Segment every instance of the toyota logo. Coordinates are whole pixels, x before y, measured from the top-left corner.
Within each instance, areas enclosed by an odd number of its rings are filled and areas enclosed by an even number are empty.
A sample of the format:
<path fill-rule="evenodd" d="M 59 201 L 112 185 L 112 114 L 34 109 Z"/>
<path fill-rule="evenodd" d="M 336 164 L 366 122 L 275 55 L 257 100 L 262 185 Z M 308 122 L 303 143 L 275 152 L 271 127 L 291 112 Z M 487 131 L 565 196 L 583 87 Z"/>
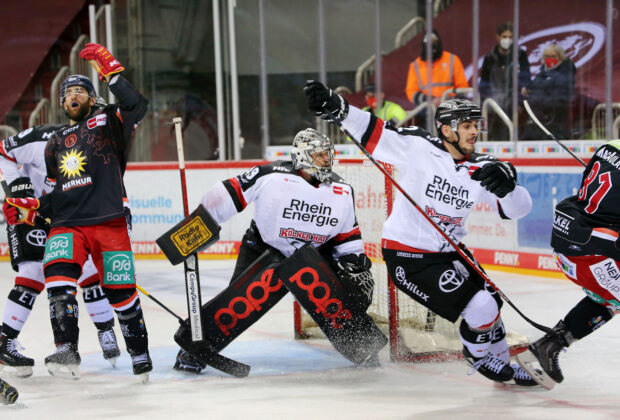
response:
<path fill-rule="evenodd" d="M 44 247 L 47 239 L 47 235 L 45 231 L 41 229 L 36 229 L 29 232 L 26 237 L 26 241 L 33 246 Z"/>
<path fill-rule="evenodd" d="M 406 279 L 405 270 L 401 267 L 403 266 L 397 266 L 395 272 L 396 279 L 401 283 Z"/>
<path fill-rule="evenodd" d="M 464 279 L 460 276 L 453 270 L 447 270 L 440 276 L 439 281 L 439 288 L 445 293 L 450 293 L 454 291 L 460 287 L 464 283 Z"/>

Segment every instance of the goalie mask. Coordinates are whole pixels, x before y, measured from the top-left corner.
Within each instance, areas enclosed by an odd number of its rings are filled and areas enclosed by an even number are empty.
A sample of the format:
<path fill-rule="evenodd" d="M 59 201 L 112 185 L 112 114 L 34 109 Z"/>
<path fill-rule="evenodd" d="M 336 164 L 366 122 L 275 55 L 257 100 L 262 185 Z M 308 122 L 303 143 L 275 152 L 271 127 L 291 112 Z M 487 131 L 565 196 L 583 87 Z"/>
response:
<path fill-rule="evenodd" d="M 293 147 L 291 151 L 292 161 L 295 169 L 301 169 L 307 172 L 313 177 L 321 182 L 329 182 L 332 173 L 333 155 L 334 148 L 328 137 L 311 128 L 308 128 L 297 133 L 293 141 Z M 324 152 L 328 152 L 328 164 L 324 166 L 319 166 L 315 163 L 316 155 Z"/>

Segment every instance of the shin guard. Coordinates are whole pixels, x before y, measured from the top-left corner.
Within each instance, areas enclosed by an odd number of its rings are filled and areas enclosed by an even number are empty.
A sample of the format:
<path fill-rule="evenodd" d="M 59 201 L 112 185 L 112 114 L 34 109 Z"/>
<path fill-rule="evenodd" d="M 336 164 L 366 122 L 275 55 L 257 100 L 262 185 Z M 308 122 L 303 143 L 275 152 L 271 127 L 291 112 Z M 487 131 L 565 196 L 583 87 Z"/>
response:
<path fill-rule="evenodd" d="M 79 314 L 76 296 L 76 288 L 67 286 L 65 287 L 56 287 L 48 289 L 48 295 L 50 310 L 50 317 L 55 343 L 77 343 L 79 335 L 78 318 Z"/>

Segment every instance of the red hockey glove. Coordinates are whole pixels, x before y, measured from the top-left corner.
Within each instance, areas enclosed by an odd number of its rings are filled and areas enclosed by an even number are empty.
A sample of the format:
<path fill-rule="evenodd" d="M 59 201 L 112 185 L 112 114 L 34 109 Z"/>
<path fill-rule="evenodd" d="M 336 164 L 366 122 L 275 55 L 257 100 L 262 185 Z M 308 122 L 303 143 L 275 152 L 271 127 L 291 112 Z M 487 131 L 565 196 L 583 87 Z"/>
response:
<path fill-rule="evenodd" d="M 31 197 L 26 198 L 6 198 L 3 207 L 3 213 L 8 224 L 12 225 L 24 223 L 34 226 L 38 208 L 40 204 L 38 199 Z"/>
<path fill-rule="evenodd" d="M 100 80 L 102 80 L 107 76 L 123 71 L 125 68 L 112 55 L 107 49 L 99 44 L 93 43 L 88 43 L 80 53 L 80 56 L 84 59 L 89 60 L 92 66 L 96 69 L 100 76 Z"/>

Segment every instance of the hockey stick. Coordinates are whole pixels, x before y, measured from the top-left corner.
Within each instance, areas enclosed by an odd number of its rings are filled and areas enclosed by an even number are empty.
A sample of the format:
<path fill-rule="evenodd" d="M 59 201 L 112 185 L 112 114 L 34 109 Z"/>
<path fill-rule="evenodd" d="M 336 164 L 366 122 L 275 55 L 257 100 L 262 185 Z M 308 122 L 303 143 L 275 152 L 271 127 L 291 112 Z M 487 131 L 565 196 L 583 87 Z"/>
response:
<path fill-rule="evenodd" d="M 556 142 L 575 159 L 582 165 L 586 168 L 587 164 L 577 156 L 566 146 L 555 137 L 538 119 L 533 112 L 527 100 L 524 100 L 523 103 L 526 111 L 532 120 L 548 137 Z"/>
<path fill-rule="evenodd" d="M 184 262 L 185 281 L 190 329 L 193 342 L 198 342 L 203 340 L 202 331 L 201 309 L 202 305 L 198 263 L 197 254 L 193 252 Z M 175 128 L 176 141 L 182 192 L 184 215 L 187 218 L 189 214 L 187 188 L 186 184 L 184 155 L 181 125 L 182 121 L 182 117 L 174 117 L 173 121 Z"/>
<path fill-rule="evenodd" d="M 202 349 L 200 359 L 210 366 L 216 369 L 235 377 L 247 377 L 250 371 L 251 367 L 248 365 L 226 357 L 216 352 L 205 349 Z M 140 285 L 136 284 L 136 288 L 177 319 L 182 326 L 185 321 L 160 301 L 144 289 Z"/>
<path fill-rule="evenodd" d="M 492 287 L 504 301 L 505 301 L 525 320 L 533 326 L 546 333 L 552 332 L 553 330 L 532 320 L 520 311 L 512 302 L 490 279 L 482 269 L 477 266 L 475 262 L 471 260 L 469 256 L 457 245 L 454 240 L 443 231 L 426 213 L 397 182 L 389 173 L 366 149 L 348 130 L 344 128 L 342 124 L 330 111 L 326 110 L 326 112 L 331 119 L 333 123 L 337 125 L 354 143 L 371 162 L 383 173 L 402 194 L 415 208 L 443 237 L 474 270 L 482 277 L 484 281 Z"/>

